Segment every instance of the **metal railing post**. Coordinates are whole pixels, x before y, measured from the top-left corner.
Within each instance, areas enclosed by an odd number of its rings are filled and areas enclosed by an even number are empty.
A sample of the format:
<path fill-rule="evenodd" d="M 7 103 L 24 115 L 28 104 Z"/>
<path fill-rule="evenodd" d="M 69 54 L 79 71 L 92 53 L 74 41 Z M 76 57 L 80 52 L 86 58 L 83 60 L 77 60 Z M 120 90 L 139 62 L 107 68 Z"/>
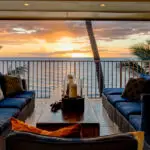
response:
<path fill-rule="evenodd" d="M 76 78 L 76 62 L 74 62 L 74 75 Z"/>
<path fill-rule="evenodd" d="M 122 88 L 122 62 L 120 62 L 120 88 Z"/>
<path fill-rule="evenodd" d="M 30 80 L 29 82 L 30 78 L 29 79 L 30 72 L 30 62 L 28 60 L 27 66 L 28 70 L 27 71 L 27 77 L 28 87 L 28 91 L 29 89 Z"/>
<path fill-rule="evenodd" d="M 9 67 L 12 71 L 16 71 L 14 66 L 18 67 L 20 67 L 25 64 L 26 68 L 26 72 L 24 76 L 22 76 L 26 79 L 27 83 L 27 89 L 31 91 L 31 89 L 36 91 L 36 96 L 39 98 L 48 98 L 51 96 L 50 93 L 58 84 L 58 83 L 62 83 L 62 80 L 70 73 L 74 74 L 74 78 L 75 77 L 83 79 L 82 83 L 84 88 L 86 88 L 87 96 L 90 98 L 95 98 L 99 97 L 98 94 L 99 92 L 98 87 L 100 83 L 96 82 L 101 79 L 101 75 L 100 73 L 98 77 L 96 73 L 97 72 L 101 71 L 99 67 L 95 68 L 94 65 L 99 66 L 100 62 L 99 60 L 95 61 L 87 60 L 53 60 L 43 60 L 20 60 L 7 59 L 5 60 L 0 60 L 0 72 L 5 73 L 7 73 Z M 111 88 L 118 87 L 123 88 L 128 81 L 129 78 L 137 78 L 140 74 L 141 73 L 147 73 L 144 71 L 147 71 L 150 75 L 150 61 L 116 61 L 108 60 L 110 61 L 102 61 L 103 71 L 106 84 L 106 88 L 113 87 Z M 148 64 L 145 67 L 144 64 Z M 47 86 L 47 83 L 49 83 L 49 86 Z"/>

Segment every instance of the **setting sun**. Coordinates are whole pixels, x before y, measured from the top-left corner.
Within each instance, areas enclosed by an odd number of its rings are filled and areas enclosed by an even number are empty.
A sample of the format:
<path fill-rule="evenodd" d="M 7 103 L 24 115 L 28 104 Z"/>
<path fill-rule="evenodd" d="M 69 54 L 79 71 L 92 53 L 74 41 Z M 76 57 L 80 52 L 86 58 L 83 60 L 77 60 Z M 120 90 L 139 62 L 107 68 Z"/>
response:
<path fill-rule="evenodd" d="M 66 43 L 57 43 L 56 45 L 58 50 L 67 51 L 75 49 L 73 48 L 73 44 L 72 43 L 68 43 L 64 42 Z"/>
<path fill-rule="evenodd" d="M 72 43 L 73 39 L 70 37 L 64 37 L 60 38 L 57 42 L 57 48 L 60 50 L 66 50 L 64 51 L 73 50 L 75 48 L 73 42 Z"/>

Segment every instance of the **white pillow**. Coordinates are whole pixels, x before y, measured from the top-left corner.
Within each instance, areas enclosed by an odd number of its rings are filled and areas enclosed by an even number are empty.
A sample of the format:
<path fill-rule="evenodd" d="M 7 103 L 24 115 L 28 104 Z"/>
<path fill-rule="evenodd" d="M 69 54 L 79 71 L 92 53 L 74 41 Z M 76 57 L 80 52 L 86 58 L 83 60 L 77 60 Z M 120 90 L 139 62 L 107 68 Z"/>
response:
<path fill-rule="evenodd" d="M 0 88 L 0 100 L 4 99 L 4 97 L 1 87 Z"/>

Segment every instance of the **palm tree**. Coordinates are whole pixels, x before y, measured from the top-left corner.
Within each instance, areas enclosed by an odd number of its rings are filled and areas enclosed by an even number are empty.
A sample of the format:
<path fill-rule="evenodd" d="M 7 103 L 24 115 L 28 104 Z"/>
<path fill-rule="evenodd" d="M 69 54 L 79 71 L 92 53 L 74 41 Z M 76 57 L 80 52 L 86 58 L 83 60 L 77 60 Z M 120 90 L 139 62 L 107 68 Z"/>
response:
<path fill-rule="evenodd" d="M 140 63 L 134 61 L 130 61 L 125 63 L 124 61 L 122 64 L 122 66 L 125 67 L 125 66 L 130 68 L 134 71 L 138 73 L 141 73 L 148 74 L 147 69 L 148 67 L 149 69 L 149 64 L 148 60 L 150 60 L 150 40 L 146 40 L 146 42 L 142 43 L 136 44 L 130 47 L 132 54 L 136 55 L 140 60 L 144 60 L 147 62 L 144 62 L 144 66 L 140 64 L 142 64 L 143 63 L 138 64 Z"/>
<path fill-rule="evenodd" d="M 144 60 L 150 60 L 150 40 L 146 40 L 146 43 L 134 44 L 136 45 L 131 46 L 131 50 L 133 54 L 137 56 L 139 59 Z"/>

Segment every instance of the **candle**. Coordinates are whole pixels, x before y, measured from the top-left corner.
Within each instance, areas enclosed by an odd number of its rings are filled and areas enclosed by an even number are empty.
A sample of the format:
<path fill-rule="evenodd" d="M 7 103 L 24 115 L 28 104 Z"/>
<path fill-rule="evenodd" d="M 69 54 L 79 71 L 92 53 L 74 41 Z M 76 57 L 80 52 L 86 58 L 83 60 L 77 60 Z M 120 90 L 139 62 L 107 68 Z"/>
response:
<path fill-rule="evenodd" d="M 76 98 L 77 96 L 77 84 L 72 83 L 72 84 L 69 85 L 69 98 Z"/>
<path fill-rule="evenodd" d="M 64 79 L 63 86 L 63 96 L 65 96 L 66 92 L 65 94 L 66 90 L 66 84 Z"/>
<path fill-rule="evenodd" d="M 69 96 L 70 90 L 71 83 L 72 85 L 74 83 L 73 78 L 73 76 L 72 75 L 68 75 L 68 82 L 67 86 L 66 95 L 67 95 Z"/>
<path fill-rule="evenodd" d="M 80 95 L 82 98 L 82 80 L 80 80 L 80 85 L 81 95 Z"/>

